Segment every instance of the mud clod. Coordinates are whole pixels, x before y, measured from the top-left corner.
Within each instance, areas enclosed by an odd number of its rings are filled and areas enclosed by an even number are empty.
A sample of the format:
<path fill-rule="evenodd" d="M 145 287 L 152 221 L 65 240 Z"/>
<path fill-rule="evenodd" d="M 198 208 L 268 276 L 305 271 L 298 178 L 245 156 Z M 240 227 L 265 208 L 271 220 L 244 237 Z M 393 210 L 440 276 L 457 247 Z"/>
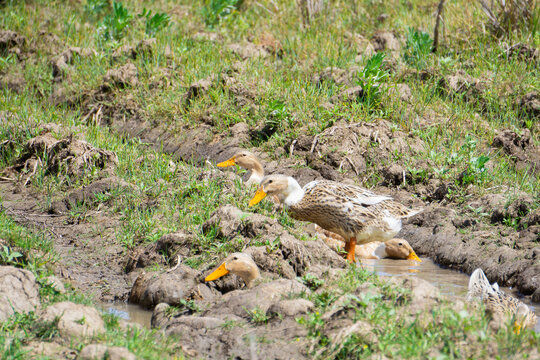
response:
<path fill-rule="evenodd" d="M 16 171 L 26 170 L 27 173 L 34 174 L 38 166 L 46 167 L 47 173 L 55 175 L 62 174 L 79 178 L 84 176 L 98 169 L 105 174 L 111 175 L 118 163 L 117 155 L 113 152 L 96 148 L 90 144 L 84 141 L 76 139 L 72 136 L 59 140 L 53 137 L 51 133 L 46 133 L 31 139 L 26 143 L 23 155 L 18 159 L 17 163 L 14 167 Z"/>
<path fill-rule="evenodd" d="M 537 120 L 540 119 L 540 93 L 536 92 L 530 92 L 525 95 L 519 99 L 517 103 L 520 108 L 526 113 Z"/>
<path fill-rule="evenodd" d="M 451 96 L 463 96 L 468 101 L 481 101 L 483 93 L 485 89 L 485 84 L 481 81 L 469 75 L 462 71 L 460 71 L 455 74 L 442 78 L 439 82 L 439 87 L 443 89 Z"/>
<path fill-rule="evenodd" d="M 122 88 L 131 87 L 135 87 L 138 83 L 138 73 L 137 69 L 134 64 L 128 63 L 118 68 L 112 69 L 107 72 L 104 77 L 102 88 L 105 91 L 110 90 L 115 87 Z"/>
<path fill-rule="evenodd" d="M 238 56 L 243 60 L 259 57 L 264 58 L 269 56 L 270 54 L 265 47 L 256 45 L 249 42 L 245 44 L 229 44 L 228 49 Z"/>
<path fill-rule="evenodd" d="M 186 102 L 189 103 L 196 98 L 202 96 L 207 93 L 214 83 L 214 78 L 215 77 L 211 76 L 210 77 L 203 79 L 200 80 L 190 85 L 186 95 Z"/>
<path fill-rule="evenodd" d="M 494 138 L 492 145 L 494 147 L 503 149 L 503 151 L 514 159 L 518 168 L 530 169 L 534 173 L 540 172 L 540 149 L 534 145 L 534 144 L 531 140 L 531 134 L 529 129 L 523 129 L 521 135 L 509 130 L 505 130 Z"/>
<path fill-rule="evenodd" d="M 80 189 L 73 190 L 66 196 L 63 199 L 53 202 L 50 209 L 54 214 L 63 214 L 79 205 L 92 205 L 98 195 L 108 193 L 115 191 L 123 192 L 134 189 L 132 185 L 117 177 L 111 177 L 96 181 L 89 185 Z"/>
<path fill-rule="evenodd" d="M 22 47 L 26 44 L 26 38 L 13 31 L 9 30 L 0 30 L 0 54 L 4 55 L 12 53 L 19 55 Z"/>
<path fill-rule="evenodd" d="M 387 31 L 379 31 L 372 37 L 371 42 L 373 45 L 375 51 L 382 51 L 389 50 L 394 52 L 399 52 L 401 48 L 401 44 L 397 37 L 395 36 L 393 32 Z"/>

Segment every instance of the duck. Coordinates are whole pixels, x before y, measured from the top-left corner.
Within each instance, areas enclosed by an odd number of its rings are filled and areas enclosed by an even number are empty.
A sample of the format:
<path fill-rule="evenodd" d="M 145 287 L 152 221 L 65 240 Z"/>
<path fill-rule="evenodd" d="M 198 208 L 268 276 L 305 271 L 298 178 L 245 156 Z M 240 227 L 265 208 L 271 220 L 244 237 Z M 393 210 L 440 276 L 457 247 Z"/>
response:
<path fill-rule="evenodd" d="M 537 324 L 538 320 L 536 315 L 530 310 L 528 306 L 516 298 L 500 290 L 497 283 L 490 284 L 485 274 L 481 268 L 477 268 L 471 275 L 468 288 L 467 301 L 481 300 L 485 305 L 487 311 L 491 314 L 493 318 L 498 317 L 512 317 L 514 324 L 514 332 L 519 334 L 521 329 L 533 327 Z"/>
<path fill-rule="evenodd" d="M 206 277 L 204 281 L 208 282 L 216 280 L 228 274 L 235 274 L 243 280 L 248 289 L 252 288 L 261 277 L 260 272 L 258 267 L 249 254 L 239 252 L 231 254 L 222 262 L 220 266 Z"/>
<path fill-rule="evenodd" d="M 395 201 L 389 196 L 376 194 L 362 187 L 326 180 L 316 180 L 309 183 L 302 188 L 294 178 L 286 175 L 275 174 L 266 176 L 261 181 L 259 188 L 249 203 L 250 208 L 258 203 L 268 195 L 277 196 L 287 208 L 294 219 L 312 222 L 324 229 L 342 236 L 345 240 L 346 259 L 354 264 L 356 244 L 363 244 L 375 241 L 384 242 L 393 238 L 401 229 L 401 219 L 412 216 L 418 213 L 423 209 L 411 209 Z"/>
<path fill-rule="evenodd" d="M 216 165 L 219 167 L 228 167 L 232 166 L 237 165 L 252 172 L 246 183 L 247 187 L 255 184 L 258 185 L 264 177 L 264 170 L 262 165 L 255 155 L 250 152 L 245 150 L 241 150 L 225 161 L 221 162 Z"/>
<path fill-rule="evenodd" d="M 355 257 L 362 259 L 383 259 L 385 258 L 403 260 L 413 260 L 419 262 L 423 262 L 417 255 L 410 244 L 404 239 L 398 238 L 394 238 L 384 242 L 376 241 L 356 246 L 355 253 Z M 327 238 L 325 241 L 331 248 L 337 251 L 343 248 L 344 243 L 334 238 Z"/>

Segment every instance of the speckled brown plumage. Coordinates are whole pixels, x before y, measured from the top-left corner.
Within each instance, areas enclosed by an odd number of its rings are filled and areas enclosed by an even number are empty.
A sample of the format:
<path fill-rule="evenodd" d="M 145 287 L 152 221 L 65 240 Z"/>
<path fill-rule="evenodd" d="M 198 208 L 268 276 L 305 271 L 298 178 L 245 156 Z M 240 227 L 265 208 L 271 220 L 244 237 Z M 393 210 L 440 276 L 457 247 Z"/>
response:
<path fill-rule="evenodd" d="M 401 228 L 401 218 L 415 214 L 418 210 L 408 208 L 394 201 L 389 196 L 376 194 L 366 189 L 357 186 L 338 183 L 338 182 L 322 180 L 310 182 L 302 189 L 293 178 L 282 175 L 271 175 L 263 178 L 258 192 L 250 204 L 256 203 L 266 195 L 277 195 L 288 208 L 292 217 L 298 220 L 314 222 L 324 229 L 341 235 L 347 242 L 346 249 L 349 254 L 348 259 L 354 258 L 354 247 L 357 242 L 361 244 L 373 241 L 383 241 L 388 240 L 395 236 Z M 352 242 L 352 249 L 348 246 Z"/>
<path fill-rule="evenodd" d="M 513 317 L 516 324 L 520 327 L 534 327 L 538 321 L 537 316 L 522 302 L 516 298 L 501 291 L 496 283 L 491 285 L 484 273 L 481 269 L 476 269 L 471 275 L 469 283 L 469 291 L 467 297 L 468 300 L 478 299 L 484 302 L 487 311 L 494 315 L 501 315 L 504 317 Z"/>

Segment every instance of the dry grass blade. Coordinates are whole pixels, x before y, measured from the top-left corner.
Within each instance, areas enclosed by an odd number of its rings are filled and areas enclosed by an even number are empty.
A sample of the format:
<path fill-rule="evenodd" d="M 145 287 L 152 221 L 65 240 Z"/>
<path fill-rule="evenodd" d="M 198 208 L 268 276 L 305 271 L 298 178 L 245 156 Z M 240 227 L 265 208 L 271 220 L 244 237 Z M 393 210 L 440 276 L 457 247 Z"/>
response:
<path fill-rule="evenodd" d="M 500 36 L 509 34 L 512 31 L 521 27 L 528 28 L 534 18 L 533 14 L 537 12 L 537 7 L 536 0 L 511 0 L 507 1 L 503 0 L 496 0 L 488 4 L 486 0 L 479 0 L 483 10 L 487 17 L 491 28 L 495 35 Z"/>

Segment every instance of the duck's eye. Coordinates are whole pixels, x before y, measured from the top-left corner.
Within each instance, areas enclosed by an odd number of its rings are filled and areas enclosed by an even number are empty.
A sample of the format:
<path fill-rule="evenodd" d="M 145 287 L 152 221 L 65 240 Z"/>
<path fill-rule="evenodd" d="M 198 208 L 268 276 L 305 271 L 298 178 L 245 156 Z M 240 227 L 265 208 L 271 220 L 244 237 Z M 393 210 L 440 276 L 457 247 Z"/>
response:
<path fill-rule="evenodd" d="M 269 180 L 268 182 L 269 184 L 273 182 L 273 180 Z"/>
<path fill-rule="evenodd" d="M 403 246 L 403 243 L 401 242 L 397 244 L 399 245 L 397 246 Z"/>

